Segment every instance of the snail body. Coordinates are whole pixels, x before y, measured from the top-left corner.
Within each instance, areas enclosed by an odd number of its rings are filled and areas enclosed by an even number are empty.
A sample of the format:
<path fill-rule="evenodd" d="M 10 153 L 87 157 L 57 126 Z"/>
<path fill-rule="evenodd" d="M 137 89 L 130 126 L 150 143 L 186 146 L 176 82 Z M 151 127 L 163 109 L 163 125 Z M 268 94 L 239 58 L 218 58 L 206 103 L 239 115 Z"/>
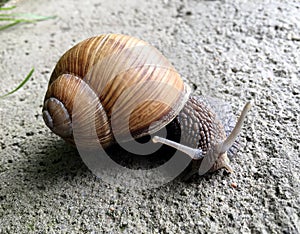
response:
<path fill-rule="evenodd" d="M 163 143 L 182 151 L 189 155 L 193 160 L 200 161 L 210 152 L 215 155 L 216 160 L 211 167 L 210 172 L 224 167 L 230 170 L 228 157 L 226 152 L 234 142 L 240 131 L 247 112 L 251 104 L 246 105 L 238 121 L 231 134 L 227 137 L 224 127 L 217 116 L 207 102 L 191 94 L 189 86 L 185 84 L 178 73 L 168 60 L 156 49 L 144 41 L 128 36 L 117 34 L 106 34 L 87 39 L 79 43 L 66 52 L 59 60 L 51 76 L 44 101 L 43 112 L 43 117 L 46 124 L 52 131 L 70 143 L 75 144 L 73 132 L 75 119 L 77 126 L 76 130 L 81 139 L 75 143 L 77 147 L 84 147 L 88 148 L 99 147 L 99 142 L 105 149 L 119 141 L 131 141 L 132 137 L 136 139 L 156 132 L 176 119 L 180 124 L 182 139 L 181 144 L 156 136 L 152 141 Z M 88 126 L 95 126 L 97 138 L 92 136 Z"/>

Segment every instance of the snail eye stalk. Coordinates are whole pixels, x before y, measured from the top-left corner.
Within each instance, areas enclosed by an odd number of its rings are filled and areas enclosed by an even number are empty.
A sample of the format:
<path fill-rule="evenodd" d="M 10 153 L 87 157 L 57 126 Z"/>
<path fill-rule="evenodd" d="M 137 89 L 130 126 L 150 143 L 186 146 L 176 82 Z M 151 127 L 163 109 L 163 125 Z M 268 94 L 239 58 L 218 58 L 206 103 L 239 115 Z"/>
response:
<path fill-rule="evenodd" d="M 220 153 L 225 153 L 234 143 L 236 139 L 240 133 L 244 122 L 247 114 L 251 107 L 251 102 L 247 102 L 244 107 L 238 120 L 234 128 L 227 138 L 222 144 L 220 151 Z"/>

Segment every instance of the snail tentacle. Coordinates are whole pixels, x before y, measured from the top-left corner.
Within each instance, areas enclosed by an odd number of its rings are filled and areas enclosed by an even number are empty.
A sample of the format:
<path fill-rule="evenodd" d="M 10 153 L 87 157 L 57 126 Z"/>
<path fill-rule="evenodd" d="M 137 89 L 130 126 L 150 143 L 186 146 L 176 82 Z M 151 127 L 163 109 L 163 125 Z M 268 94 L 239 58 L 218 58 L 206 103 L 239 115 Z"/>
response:
<path fill-rule="evenodd" d="M 223 153 L 229 150 L 229 149 L 234 143 L 236 139 L 240 133 L 247 114 L 251 107 L 251 102 L 247 102 L 244 107 L 238 120 L 234 128 L 227 138 L 226 139 L 222 144 L 222 146 L 220 150 L 220 153 Z"/>
<path fill-rule="evenodd" d="M 203 153 L 201 149 L 195 149 L 178 143 L 164 138 L 158 136 L 154 136 L 152 140 L 155 143 L 161 143 L 167 145 L 176 149 L 186 154 L 192 158 L 194 160 L 198 160 L 204 158 Z"/>

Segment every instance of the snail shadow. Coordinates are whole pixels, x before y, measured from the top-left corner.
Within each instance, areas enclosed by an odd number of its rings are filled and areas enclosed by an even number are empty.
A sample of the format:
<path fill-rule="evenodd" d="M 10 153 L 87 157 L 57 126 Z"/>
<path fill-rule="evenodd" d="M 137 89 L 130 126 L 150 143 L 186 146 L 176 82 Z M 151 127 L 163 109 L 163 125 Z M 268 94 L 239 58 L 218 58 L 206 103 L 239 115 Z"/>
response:
<path fill-rule="evenodd" d="M 32 192 L 43 194 L 54 193 L 53 197 L 60 199 L 60 196 L 69 193 L 73 193 L 73 188 L 79 184 L 81 185 L 80 190 L 87 194 L 85 198 L 89 197 L 98 196 L 98 191 L 103 192 L 102 187 L 107 193 L 115 189 L 115 185 L 106 186 L 107 183 L 93 174 L 90 170 L 84 163 L 76 149 L 62 140 L 52 140 L 47 141 L 47 146 L 45 150 L 38 151 L 33 156 L 34 161 L 27 165 L 25 177 L 26 182 L 25 190 L 22 190 L 23 193 L 28 193 L 28 197 L 34 198 L 35 195 Z M 121 149 L 116 147 L 111 150 L 113 154 L 113 159 L 117 161 L 123 160 L 122 162 L 126 167 L 138 165 L 133 163 L 137 161 L 139 166 L 148 167 L 150 163 L 153 167 L 172 157 L 172 156 L 166 147 L 161 152 L 169 152 L 168 154 L 158 154 L 153 157 L 140 159 L 135 156 L 125 152 Z M 180 175 L 173 180 L 157 188 L 150 188 L 146 189 L 150 194 L 159 192 L 163 194 L 167 191 L 171 197 L 181 192 L 183 187 L 188 187 L 192 184 L 196 184 L 204 180 L 204 181 L 211 180 L 212 176 L 210 173 L 201 177 L 197 175 L 193 176 L 187 180 L 183 180 L 183 177 Z M 122 194 L 131 200 L 133 194 L 140 194 L 136 196 L 143 196 L 144 192 L 142 192 L 143 189 L 134 191 L 130 188 L 126 188 L 127 193 Z M 58 193 L 58 195 L 56 191 L 62 191 Z"/>
<path fill-rule="evenodd" d="M 74 180 L 80 180 L 89 177 L 93 180 L 100 182 L 98 183 L 104 182 L 95 175 L 92 172 L 84 162 L 81 157 L 76 148 L 61 140 L 54 141 L 52 140 L 47 143 L 47 149 L 35 153 L 33 162 L 30 163 L 27 167 L 27 180 L 29 180 L 31 184 L 35 184 L 42 189 L 48 184 L 49 186 L 54 187 L 61 184 L 61 182 L 74 182 Z M 155 168 L 161 166 L 173 157 L 176 151 L 174 149 L 164 145 L 158 151 L 148 155 L 139 155 L 128 152 L 119 145 L 115 145 L 112 147 L 105 150 L 112 160 L 123 167 L 134 170 L 137 169 L 146 170 Z M 191 163 L 185 169 L 172 180 L 168 182 L 170 185 L 183 182 L 184 184 L 196 183 L 203 179 L 207 179 L 211 177 L 210 173 L 204 176 L 194 175 L 190 177 L 185 176 L 191 171 Z M 179 164 L 189 160 L 185 154 L 177 152 L 178 162 Z M 166 175 L 170 172 L 166 171 Z"/>
<path fill-rule="evenodd" d="M 47 187 L 54 187 L 58 185 L 63 181 L 70 181 L 77 176 L 87 176 L 91 175 L 88 168 L 85 165 L 76 149 L 60 139 L 56 141 L 52 139 L 48 141 L 43 149 L 35 150 L 38 148 L 34 145 L 35 152 L 32 152 L 30 163 L 29 162 L 25 169 L 26 175 L 25 174 L 26 180 L 35 185 L 40 189 Z"/>
<path fill-rule="evenodd" d="M 98 181 L 98 183 L 106 183 L 91 172 L 82 159 L 76 148 L 60 139 L 58 140 L 50 140 L 46 143 L 47 147 L 44 149 L 33 153 L 33 160 L 26 167 L 26 180 L 40 189 L 48 186 L 51 187 L 60 186 L 62 182 L 68 182 L 72 183 L 75 180 L 81 181 L 85 178 L 89 178 L 94 181 Z M 118 145 L 115 145 L 106 151 L 112 160 L 114 160 L 117 164 L 130 169 L 139 169 L 146 170 L 155 168 L 165 163 L 173 157 L 176 151 L 174 149 L 164 145 L 156 152 L 152 154 L 143 156 L 130 153 Z M 190 173 L 192 164 L 189 164 L 184 170 L 168 183 L 171 187 L 178 183 L 182 183 L 186 184 L 197 183 L 203 180 L 209 180 L 212 176 L 211 172 L 200 177 L 197 173 L 192 176 L 186 176 Z M 185 154 L 177 152 L 178 161 L 179 163 L 188 160 Z M 145 138 L 139 142 L 146 142 L 150 139 Z M 229 174 L 223 171 L 223 177 Z"/>
<path fill-rule="evenodd" d="M 51 139 L 46 142 L 43 142 L 44 148 L 36 150 L 41 142 L 36 141 L 36 145 L 31 148 L 36 151 L 31 153 L 31 162 L 26 167 L 26 179 L 30 184 L 35 185 L 40 189 L 60 186 L 63 182 L 77 183 L 73 180 L 81 181 L 85 178 L 90 178 L 90 180 L 97 181 L 100 183 L 104 182 L 91 172 L 82 159 L 76 148 L 72 146 L 60 139 L 56 140 Z M 115 145 L 112 147 L 107 149 L 106 151 L 112 160 L 116 162 L 117 164 L 130 169 L 139 169 L 146 170 L 155 168 L 167 162 L 175 154 L 176 150 L 164 145 L 156 152 L 149 155 L 138 155 L 128 152 L 119 145 Z M 201 176 L 195 175 L 189 178 L 184 176 L 190 171 L 190 165 L 185 168 L 184 171 L 168 183 L 173 187 L 174 184 L 183 182 L 187 184 L 192 183 L 196 183 L 204 179 L 210 178 L 210 175 Z M 182 153 L 176 154 L 179 159 L 179 162 L 188 160 L 186 155 Z M 138 141 L 141 143 L 148 142 L 150 138 L 146 137 Z"/>
<path fill-rule="evenodd" d="M 23 149 L 23 153 L 21 157 L 11 163 L 10 168 L 2 171 L 0 187 L 0 202 L 13 211 L 19 209 L 17 204 L 28 205 L 36 205 L 37 199 L 44 199 L 43 196 L 47 197 L 52 196 L 59 199 L 60 194 L 56 191 L 60 191 L 62 187 L 73 189 L 72 185 L 77 183 L 76 179 L 81 181 L 83 177 L 92 177 L 92 175 L 82 161 L 79 155 L 75 149 L 69 146 L 61 140 L 56 141 L 50 138 L 50 140 L 41 137 L 37 139 L 30 144 L 26 144 L 26 148 Z M 0 209 L 0 213 L 4 210 Z"/>

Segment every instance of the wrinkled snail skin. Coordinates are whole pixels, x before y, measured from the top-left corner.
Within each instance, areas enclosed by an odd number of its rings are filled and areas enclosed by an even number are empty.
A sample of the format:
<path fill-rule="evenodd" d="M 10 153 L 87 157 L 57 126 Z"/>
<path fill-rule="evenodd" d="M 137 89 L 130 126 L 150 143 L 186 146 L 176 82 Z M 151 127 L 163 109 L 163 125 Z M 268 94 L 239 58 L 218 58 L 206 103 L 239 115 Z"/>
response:
<path fill-rule="evenodd" d="M 250 105 L 243 112 L 239 121 L 230 136 L 226 136 L 225 129 L 214 111 L 203 99 L 192 95 L 189 86 L 185 84 L 178 73 L 167 59 L 155 48 L 143 41 L 129 36 L 117 34 L 106 34 L 87 39 L 79 43 L 66 52 L 59 60 L 51 76 L 44 101 L 43 112 L 43 117 L 46 124 L 52 131 L 74 145 L 74 125 L 76 121 L 76 147 L 97 148 L 100 142 L 104 148 L 115 144 L 117 139 L 125 142 L 131 140 L 131 135 L 136 139 L 149 134 L 154 134 L 175 119 L 179 122 L 181 131 L 181 145 L 159 137 L 154 137 L 152 141 L 163 143 L 187 153 L 195 161 L 200 162 L 212 148 L 217 159 L 210 171 L 224 167 L 231 170 L 226 152 L 241 130 L 242 125 Z M 97 138 L 91 133 L 90 126 L 95 126 Z M 222 145 L 226 143 L 226 147 Z"/>
<path fill-rule="evenodd" d="M 181 139 L 180 144 L 186 146 L 190 147 L 194 149 L 200 149 L 199 153 L 197 153 L 193 156 L 185 151 L 181 150 L 189 155 L 192 159 L 192 162 L 189 173 L 184 177 L 187 178 L 196 173 L 197 173 L 203 157 L 207 154 L 208 150 L 212 148 L 215 142 L 223 142 L 226 138 L 226 133 L 222 124 L 213 110 L 209 105 L 202 97 L 191 95 L 189 99 L 183 108 L 179 113 L 176 119 L 180 126 L 181 134 Z M 214 164 L 210 168 L 209 172 L 215 171 L 221 168 L 226 168 L 229 172 L 233 171 L 229 165 L 229 159 L 226 152 L 217 156 Z M 159 141 L 156 136 L 155 141 L 160 142 L 166 144 L 166 142 Z M 180 150 L 178 147 L 172 146 L 179 150 Z M 164 141 L 163 139 L 160 140 Z"/>
<path fill-rule="evenodd" d="M 195 96 L 191 96 L 186 104 L 178 116 L 180 124 L 182 144 L 194 148 L 201 149 L 202 155 L 206 155 L 208 150 L 211 148 L 214 142 L 220 142 L 226 140 L 226 134 L 223 126 L 211 108 L 199 97 Z M 215 171 L 223 167 L 229 168 L 229 160 L 226 154 L 216 160 L 216 163 L 212 166 L 211 171 Z M 198 167 L 199 162 L 200 164 L 198 157 L 193 164 L 194 167 Z"/>

